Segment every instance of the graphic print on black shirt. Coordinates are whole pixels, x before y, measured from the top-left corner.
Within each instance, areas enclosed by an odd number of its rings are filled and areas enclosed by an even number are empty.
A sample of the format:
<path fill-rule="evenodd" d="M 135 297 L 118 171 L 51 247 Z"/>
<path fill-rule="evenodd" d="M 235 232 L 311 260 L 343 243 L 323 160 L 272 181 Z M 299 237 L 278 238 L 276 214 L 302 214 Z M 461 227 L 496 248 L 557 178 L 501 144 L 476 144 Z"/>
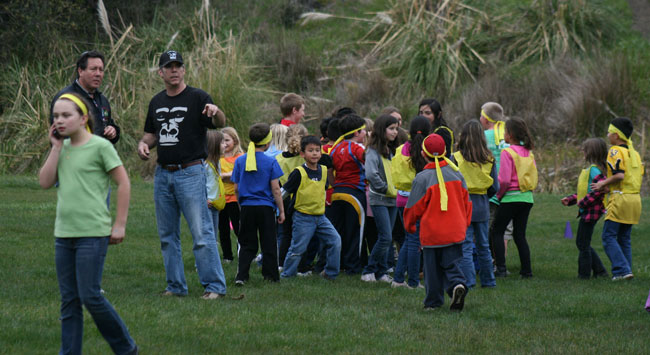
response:
<path fill-rule="evenodd" d="M 188 110 L 187 107 L 178 106 L 170 109 L 166 107 L 163 107 L 156 109 L 156 119 L 161 127 L 159 133 L 159 144 L 162 146 L 175 146 L 179 141 L 178 137 L 180 128 L 179 124 L 183 121 Z"/>

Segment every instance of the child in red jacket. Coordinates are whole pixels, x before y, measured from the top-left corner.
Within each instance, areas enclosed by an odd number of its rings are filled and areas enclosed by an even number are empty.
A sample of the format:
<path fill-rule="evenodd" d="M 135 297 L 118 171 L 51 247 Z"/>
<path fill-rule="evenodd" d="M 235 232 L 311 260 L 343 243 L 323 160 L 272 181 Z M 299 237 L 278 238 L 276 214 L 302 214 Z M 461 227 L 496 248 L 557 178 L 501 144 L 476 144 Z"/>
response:
<path fill-rule="evenodd" d="M 443 306 L 445 290 L 451 298 L 450 310 L 461 311 L 464 305 L 464 299 L 467 292 L 466 280 L 460 266 L 463 257 L 462 248 L 466 230 L 471 221 L 472 207 L 464 178 L 455 165 L 445 157 L 445 143 L 442 137 L 436 134 L 430 134 L 422 144 L 422 154 L 428 162 L 423 171 L 417 174 L 413 182 L 411 192 L 404 213 L 404 222 L 407 232 L 412 233 L 416 232 L 416 223 L 420 222 L 420 241 L 423 249 L 426 296 L 424 302 L 425 311 Z"/>

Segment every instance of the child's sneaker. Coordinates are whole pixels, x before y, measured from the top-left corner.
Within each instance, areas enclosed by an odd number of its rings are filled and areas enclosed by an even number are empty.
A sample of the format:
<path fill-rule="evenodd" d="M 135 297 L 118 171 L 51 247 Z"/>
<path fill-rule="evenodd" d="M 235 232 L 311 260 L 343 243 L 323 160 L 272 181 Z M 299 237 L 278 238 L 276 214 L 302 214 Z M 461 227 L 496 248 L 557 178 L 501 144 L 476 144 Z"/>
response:
<path fill-rule="evenodd" d="M 303 273 L 299 272 L 297 272 L 297 276 L 302 277 L 306 277 L 312 275 L 312 271 L 307 271 Z"/>
<path fill-rule="evenodd" d="M 467 291 L 465 286 L 461 284 L 459 284 L 454 287 L 452 294 L 452 299 L 450 307 L 450 310 L 455 311 L 462 311 L 462 310 L 464 306 L 464 299 Z"/>
<path fill-rule="evenodd" d="M 382 277 L 377 280 L 378 281 L 389 283 L 389 284 L 393 282 L 393 278 L 387 274 L 383 274 Z"/>
<path fill-rule="evenodd" d="M 239 286 L 240 287 L 245 285 L 245 281 L 243 280 L 235 280 L 235 286 Z"/>
<path fill-rule="evenodd" d="M 369 273 L 367 274 L 363 274 L 361 277 L 361 281 L 368 282 L 375 282 L 377 281 L 375 277 L 374 273 Z"/>
<path fill-rule="evenodd" d="M 626 274 L 621 276 L 614 276 L 612 277 L 612 281 L 626 280 L 630 280 L 633 279 L 634 275 L 631 273 Z"/>
<path fill-rule="evenodd" d="M 393 280 L 391 283 L 391 288 L 408 287 L 407 283 L 405 282 L 397 282 Z"/>
<path fill-rule="evenodd" d="M 204 292 L 204 293 L 201 297 L 202 299 L 209 300 L 225 298 L 225 296 L 226 295 L 212 292 Z"/>

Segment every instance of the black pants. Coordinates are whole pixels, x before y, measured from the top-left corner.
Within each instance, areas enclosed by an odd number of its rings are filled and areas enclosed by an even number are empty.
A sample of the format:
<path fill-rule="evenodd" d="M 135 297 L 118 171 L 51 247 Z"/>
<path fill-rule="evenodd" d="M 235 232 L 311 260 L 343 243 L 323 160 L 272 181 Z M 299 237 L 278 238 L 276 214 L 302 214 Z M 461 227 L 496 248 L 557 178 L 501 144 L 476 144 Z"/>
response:
<path fill-rule="evenodd" d="M 359 215 L 353 206 L 344 201 L 333 201 L 332 205 L 326 210 L 326 215 L 333 225 L 341 237 L 341 248 L 340 269 L 348 274 L 357 274 L 361 272 L 362 266 L 359 258 L 360 252 L 360 236 Z M 359 190 L 348 188 L 335 188 L 335 193 L 346 193 L 354 196 L 359 201 L 361 205 L 366 207 L 366 202 L 365 193 Z M 361 211 L 365 216 L 365 207 Z"/>
<path fill-rule="evenodd" d="M 578 274 L 579 278 L 587 279 L 591 277 L 592 270 L 594 276 L 607 276 L 607 272 L 599 256 L 591 246 L 591 239 L 595 225 L 596 225 L 597 221 L 587 222 L 580 218 L 576 240 L 576 245 L 579 251 L 578 264 Z"/>
<path fill-rule="evenodd" d="M 239 234 L 240 210 L 239 204 L 236 202 L 228 202 L 219 215 L 219 240 L 220 242 L 224 260 L 233 260 L 233 256 L 230 231 L 230 223 L 232 223 L 234 233 L 238 238 Z"/>
<path fill-rule="evenodd" d="M 510 221 L 513 220 L 513 239 L 517 247 L 519 254 L 521 266 L 520 274 L 523 276 L 532 276 L 530 252 L 526 237 L 527 220 L 533 204 L 522 202 L 513 202 L 509 203 L 501 203 L 497 209 L 494 224 L 494 231 L 492 245 L 494 248 L 497 270 L 499 272 L 506 272 L 505 247 L 503 241 L 505 231 Z"/>
<path fill-rule="evenodd" d="M 462 248 L 462 244 L 455 244 L 440 248 L 436 248 L 426 247 L 422 249 L 425 286 L 426 290 L 426 295 L 423 306 L 435 308 L 443 305 L 445 291 L 451 298 L 453 289 L 456 285 L 461 284 L 466 285 L 466 280 L 460 267 L 460 263 L 463 257 Z"/>
<path fill-rule="evenodd" d="M 265 280 L 275 281 L 279 281 L 278 263 L 275 216 L 274 209 L 268 206 L 241 206 L 241 225 L 239 239 L 240 248 L 236 280 L 248 281 L 249 277 L 249 271 L 251 263 L 255 258 L 258 250 L 258 240 L 257 236 L 259 232 L 259 242 L 262 252 L 262 274 Z"/>

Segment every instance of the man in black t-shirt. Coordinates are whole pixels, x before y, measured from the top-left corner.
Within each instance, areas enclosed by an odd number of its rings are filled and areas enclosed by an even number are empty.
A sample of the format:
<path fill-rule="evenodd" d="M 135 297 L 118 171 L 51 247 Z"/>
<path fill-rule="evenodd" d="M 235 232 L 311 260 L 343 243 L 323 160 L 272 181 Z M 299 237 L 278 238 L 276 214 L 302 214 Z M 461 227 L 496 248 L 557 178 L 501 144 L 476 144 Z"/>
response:
<path fill-rule="evenodd" d="M 138 154 L 142 160 L 149 160 L 150 148 L 157 147 L 158 157 L 154 181 L 154 198 L 158 230 L 167 278 L 167 286 L 162 295 L 184 296 L 188 293 L 181 252 L 180 235 L 180 212 L 184 215 L 193 238 L 193 247 L 199 279 L 205 290 L 203 299 L 215 299 L 223 297 L 226 292 L 225 278 L 218 252 L 212 220 L 207 204 L 205 167 L 203 163 L 207 155 L 205 142 L 207 129 L 225 126 L 225 115 L 212 101 L 211 97 L 203 90 L 187 86 L 184 81 L 185 68 L 181 54 L 172 50 L 162 53 L 159 62 L 159 74 L 165 85 L 165 89 L 153 97 L 150 102 L 144 129 L 144 135 L 138 145 Z"/>

